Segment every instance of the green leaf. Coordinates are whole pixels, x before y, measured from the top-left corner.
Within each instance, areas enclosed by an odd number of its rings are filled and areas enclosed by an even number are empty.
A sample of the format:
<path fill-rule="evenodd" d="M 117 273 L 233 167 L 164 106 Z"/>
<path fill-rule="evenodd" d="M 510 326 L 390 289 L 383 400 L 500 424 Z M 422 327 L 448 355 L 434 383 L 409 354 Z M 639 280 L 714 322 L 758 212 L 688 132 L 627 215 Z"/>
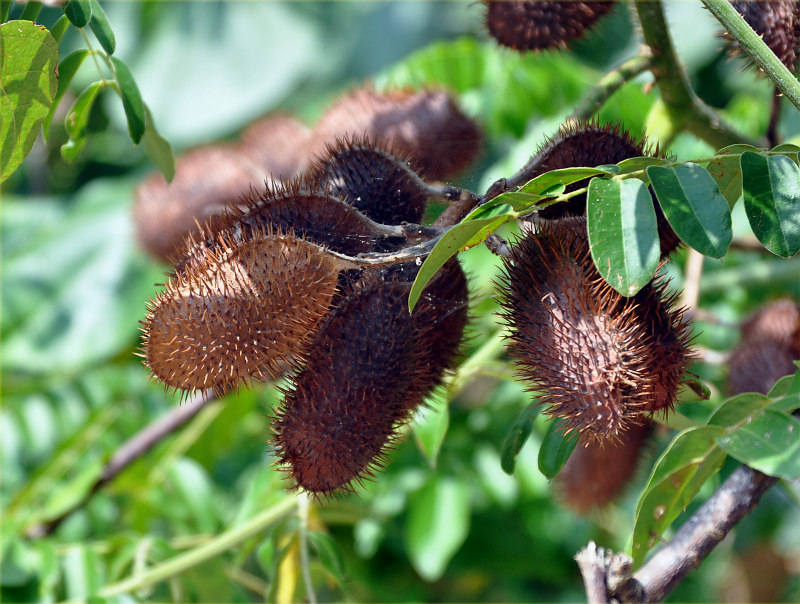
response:
<path fill-rule="evenodd" d="M 426 405 L 419 409 L 415 415 L 413 423 L 414 436 L 418 446 L 432 468 L 436 467 L 438 455 L 449 425 L 448 390 L 443 387 L 436 390 L 426 401 Z"/>
<path fill-rule="evenodd" d="M 621 161 L 616 165 L 620 168 L 619 174 L 627 174 L 638 171 L 646 171 L 647 168 L 651 166 L 659 166 L 664 164 L 666 160 L 658 157 L 641 156 L 629 158 Z M 641 175 L 646 177 L 646 174 Z M 645 178 L 639 177 L 643 180 Z"/>
<path fill-rule="evenodd" d="M 0 182 L 6 180 L 19 166 L 30 151 L 38 134 L 41 125 L 51 108 L 57 88 L 56 68 L 58 59 L 58 45 L 48 30 L 29 21 L 9 21 L 0 25 Z"/>
<path fill-rule="evenodd" d="M 772 408 L 760 409 L 750 415 L 748 419 L 731 432 L 716 439 L 723 450 L 737 460 L 766 474 L 790 480 L 800 477 L 800 421 L 785 412 Z"/>
<path fill-rule="evenodd" d="M 485 240 L 487 236 L 514 215 L 506 214 L 501 216 L 463 222 L 449 229 L 436 244 L 422 265 L 412 286 L 409 296 L 409 311 L 412 312 L 424 288 L 444 264 L 458 252 L 473 246 Z"/>
<path fill-rule="evenodd" d="M 110 57 L 114 68 L 117 83 L 119 87 L 118 90 L 121 96 L 128 124 L 129 131 L 131 138 L 135 144 L 139 143 L 145 131 L 145 107 L 140 92 L 132 74 L 126 64 L 116 57 Z"/>
<path fill-rule="evenodd" d="M 89 21 L 92 15 L 92 9 L 90 0 L 70 0 L 64 7 L 64 12 L 65 14 L 73 25 L 79 28 L 85 27 Z"/>
<path fill-rule="evenodd" d="M 51 34 L 59 45 L 70 24 L 68 17 L 66 15 L 62 15 L 54 24 L 51 29 Z"/>
<path fill-rule="evenodd" d="M 45 138 L 49 138 L 50 128 L 53 117 L 59 103 L 66 91 L 74 76 L 86 57 L 90 54 L 88 50 L 84 49 L 80 49 L 71 53 L 60 62 L 58 68 L 58 87 L 51 107 L 43 123 L 43 130 Z"/>
<path fill-rule="evenodd" d="M 716 443 L 715 438 L 724 432 L 723 428 L 715 426 L 704 426 L 686 430 L 678 435 L 659 459 L 637 504 L 632 544 L 632 556 L 637 567 L 641 564 L 649 550 L 691 501 L 706 481 L 719 470 L 725 458 L 725 454 Z"/>
<path fill-rule="evenodd" d="M 90 0 L 91 16 L 89 23 L 90 28 L 105 51 L 109 56 L 114 53 L 116 46 L 116 42 L 114 33 L 102 8 L 97 0 Z"/>
<path fill-rule="evenodd" d="M 25 4 L 23 11 L 20 16 L 20 20 L 26 20 L 30 21 L 35 22 L 39 15 L 43 6 L 41 2 L 33 0 L 28 0 Z"/>
<path fill-rule="evenodd" d="M 725 255 L 732 239 L 732 224 L 730 210 L 726 200 L 720 193 L 715 181 L 707 171 L 699 165 L 690 162 L 672 167 L 649 166 L 647 170 L 651 183 L 664 214 L 677 235 L 686 243 L 702 254 L 715 258 L 720 258 Z"/>
<path fill-rule="evenodd" d="M 784 143 L 774 147 L 769 151 L 772 153 L 779 153 L 788 157 L 796 164 L 800 161 L 800 146 L 789 143 Z"/>
<path fill-rule="evenodd" d="M 429 582 L 441 578 L 451 558 L 459 549 L 467 536 L 470 522 L 470 512 L 469 489 L 465 483 L 451 478 L 443 478 L 434 474 L 421 490 L 410 497 L 405 534 L 406 547 L 412 564 L 421 577 Z"/>
<path fill-rule="evenodd" d="M 724 155 L 729 157 L 722 157 L 710 162 L 706 167 L 708 171 L 716 182 L 721 194 L 725 197 L 731 209 L 742 194 L 742 173 L 740 163 L 740 155 L 746 151 L 759 152 L 758 148 L 749 145 L 737 144 L 728 146 L 718 151 L 716 155 Z"/>
<path fill-rule="evenodd" d="M 508 474 L 513 474 L 516 464 L 516 457 L 528 439 L 532 431 L 534 422 L 540 411 L 539 405 L 528 405 L 520 414 L 509 430 L 503 443 L 501 451 L 501 466 L 504 472 Z"/>
<path fill-rule="evenodd" d="M 780 155 L 766 157 L 749 151 L 742 154 L 741 159 L 745 208 L 752 229 L 759 241 L 772 253 L 788 259 L 800 250 L 800 168 L 788 157 Z"/>
<path fill-rule="evenodd" d="M 157 131 L 153 118 L 148 106 L 145 105 L 146 126 L 144 135 L 142 141 L 145 152 L 156 167 L 162 174 L 168 182 L 171 182 L 175 174 L 175 158 L 173 150 L 170 143 Z"/>
<path fill-rule="evenodd" d="M 326 533 L 316 531 L 312 531 L 308 533 L 309 542 L 316 551 L 323 566 L 341 585 L 345 581 L 343 558 L 340 551 L 334 540 Z"/>
<path fill-rule="evenodd" d="M 757 410 L 765 407 L 770 404 L 771 400 L 769 397 L 758 393 L 744 393 L 733 397 L 724 402 L 712 415 L 708 420 L 708 424 L 724 427 L 731 427 L 747 419 L 753 413 Z"/>
<path fill-rule="evenodd" d="M 91 84 L 80 94 L 69 111 L 65 121 L 65 126 L 70 138 L 61 148 L 62 157 L 68 162 L 74 161 L 79 155 L 86 143 L 88 134 L 87 127 L 92 108 L 97 95 L 104 86 L 103 82 L 98 81 Z"/>
<path fill-rule="evenodd" d="M 613 288 L 624 296 L 632 296 L 649 282 L 658 265 L 660 254 L 660 248 L 653 200 L 646 185 L 638 179 L 630 179 L 621 181 L 595 178 L 588 184 L 587 211 L 588 234 L 592 257 L 600 273 Z"/>
<path fill-rule="evenodd" d="M 544 437 L 539 451 L 538 460 L 538 466 L 543 475 L 549 480 L 555 477 L 568 460 L 579 440 L 579 435 L 575 432 L 565 435 L 561 429 L 560 423 L 556 420 L 549 422 L 548 429 Z"/>
<path fill-rule="evenodd" d="M 540 175 L 524 184 L 519 190 L 523 192 L 539 195 L 545 194 L 558 184 L 568 185 L 595 176 L 609 176 L 612 174 L 607 170 L 597 168 L 575 167 L 571 167 L 551 171 Z"/>

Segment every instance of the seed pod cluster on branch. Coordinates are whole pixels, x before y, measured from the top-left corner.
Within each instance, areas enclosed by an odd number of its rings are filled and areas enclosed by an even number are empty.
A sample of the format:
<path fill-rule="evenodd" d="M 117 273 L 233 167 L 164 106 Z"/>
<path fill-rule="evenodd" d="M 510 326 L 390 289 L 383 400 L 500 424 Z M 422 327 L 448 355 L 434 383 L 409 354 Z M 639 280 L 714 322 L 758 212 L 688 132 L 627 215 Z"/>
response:
<path fill-rule="evenodd" d="M 160 260 L 173 261 L 175 249 L 187 235 L 198 232 L 198 226 L 211 216 L 222 213 L 230 203 L 247 207 L 252 187 L 261 188 L 266 180 L 268 189 L 301 177 L 306 182 L 322 177 L 327 169 L 330 179 L 343 178 L 341 156 L 337 161 L 337 153 L 371 153 L 357 148 L 356 141 L 368 141 L 376 148 L 371 169 L 380 175 L 388 166 L 377 161 L 380 153 L 390 153 L 398 164 L 407 164 L 413 156 L 413 171 L 429 180 L 449 179 L 461 172 L 476 158 L 481 146 L 482 134 L 477 125 L 463 114 L 449 94 L 441 90 L 395 90 L 381 93 L 367 86 L 345 95 L 322 116 L 314 128 L 310 129 L 292 117 L 278 114 L 261 119 L 245 129 L 238 144 L 229 145 L 214 144 L 190 151 L 177 160 L 175 179 L 169 185 L 160 174 L 154 174 L 137 188 L 134 215 L 138 240 L 144 249 Z M 420 222 L 415 217 L 425 205 L 418 194 L 408 205 L 408 222 Z M 369 215 L 379 222 L 391 221 L 391 203 L 387 200 L 385 214 Z M 350 200 L 360 211 L 364 209 L 357 195 Z M 342 190 L 335 194 L 348 195 L 357 191 Z"/>
<path fill-rule="evenodd" d="M 767 45 L 790 71 L 797 73 L 798 50 L 800 50 L 800 5 L 794 0 L 732 0 L 731 3 L 755 32 L 759 34 Z M 733 41 L 727 32 L 722 36 L 729 41 L 729 50 L 732 55 L 739 55 L 742 51 L 738 44 Z"/>
<path fill-rule="evenodd" d="M 394 251 L 430 237 L 423 227 L 407 225 L 408 219 L 422 216 L 431 187 L 403 160 L 366 139 L 338 140 L 304 177 L 248 195 L 239 205 L 211 218 L 183 241 L 173 259 L 174 270 L 164 290 L 150 303 L 143 325 L 143 355 L 152 375 L 172 391 L 210 389 L 220 395 L 252 382 L 288 375 L 290 384 L 272 426 L 279 463 L 306 491 L 324 495 L 347 491 L 378 467 L 399 426 L 406 422 L 453 367 L 467 321 L 468 297 L 466 278 L 456 260 L 451 260 L 426 290 L 413 314 L 408 311 L 408 294 L 420 265 L 417 261 L 368 268 L 356 258 L 359 254 Z"/>
<path fill-rule="evenodd" d="M 498 0 L 485 0 L 486 8 L 486 25 L 489 32 L 501 45 L 520 51 L 536 51 L 565 48 L 573 41 L 582 37 L 605 15 L 613 8 L 616 2 L 612 1 L 600 2 L 534 0 L 520 1 Z"/>

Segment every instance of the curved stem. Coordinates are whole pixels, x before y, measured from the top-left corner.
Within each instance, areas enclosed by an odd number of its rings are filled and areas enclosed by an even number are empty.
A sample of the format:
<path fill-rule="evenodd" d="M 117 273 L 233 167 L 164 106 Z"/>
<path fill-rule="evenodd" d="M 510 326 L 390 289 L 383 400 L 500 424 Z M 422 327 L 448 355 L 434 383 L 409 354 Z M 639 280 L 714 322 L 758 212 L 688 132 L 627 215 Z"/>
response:
<path fill-rule="evenodd" d="M 291 513 L 297 505 L 296 498 L 289 496 L 242 525 L 228 530 L 212 540 L 194 549 L 179 555 L 144 572 L 119 582 L 108 585 L 101 589 L 97 596 L 105 598 L 142 589 L 179 574 L 225 552 L 245 540 L 262 532 L 279 520 Z"/>
<path fill-rule="evenodd" d="M 800 110 L 800 82 L 769 48 L 763 40 L 747 23 L 731 4 L 726 0 L 702 0 L 703 4 L 717 19 L 740 46 L 766 74 L 775 84 L 778 89 Z"/>

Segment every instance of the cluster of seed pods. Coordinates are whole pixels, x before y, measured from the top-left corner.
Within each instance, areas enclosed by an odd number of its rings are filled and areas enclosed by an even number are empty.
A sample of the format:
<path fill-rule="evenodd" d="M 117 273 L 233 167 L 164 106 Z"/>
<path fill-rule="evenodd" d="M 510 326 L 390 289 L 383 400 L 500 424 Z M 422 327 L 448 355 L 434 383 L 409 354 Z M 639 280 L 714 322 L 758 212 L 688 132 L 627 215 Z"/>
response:
<path fill-rule="evenodd" d="M 359 261 L 359 254 L 393 252 L 418 242 L 425 230 L 418 227 L 430 193 L 444 195 L 447 188 L 429 186 L 404 153 L 361 137 L 349 136 L 329 144 L 299 177 L 252 192 L 222 212 L 215 212 L 171 251 L 174 269 L 163 291 L 150 304 L 143 325 L 143 357 L 153 376 L 175 392 L 209 389 L 220 395 L 252 382 L 288 376 L 283 401 L 272 422 L 272 441 L 278 462 L 302 489 L 322 495 L 350 490 L 380 464 L 400 425 L 406 422 L 454 365 L 467 321 L 468 295 L 465 275 L 455 260 L 448 263 L 424 293 L 412 315 L 408 310 L 408 295 L 421 261 L 372 266 Z M 449 166 L 464 165 L 464 158 L 449 158 Z M 420 117 L 405 114 L 406 127 Z"/>

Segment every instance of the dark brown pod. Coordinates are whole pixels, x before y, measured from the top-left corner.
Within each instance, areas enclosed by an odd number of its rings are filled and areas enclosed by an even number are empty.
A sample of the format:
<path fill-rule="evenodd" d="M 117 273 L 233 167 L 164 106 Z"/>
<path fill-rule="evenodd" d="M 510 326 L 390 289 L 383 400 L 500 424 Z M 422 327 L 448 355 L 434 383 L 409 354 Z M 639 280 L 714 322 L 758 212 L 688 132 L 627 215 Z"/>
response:
<path fill-rule="evenodd" d="M 747 320 L 742 326 L 742 340 L 733 352 L 729 361 L 729 390 L 733 395 L 745 392 L 758 392 L 766 394 L 779 379 L 796 371 L 793 361 L 800 360 L 800 304 L 788 299 L 783 299 L 768 304 Z"/>
<path fill-rule="evenodd" d="M 521 51 L 534 51 L 559 48 L 566 48 L 569 43 L 581 37 L 602 17 L 614 6 L 615 2 L 544 1 L 540 0 L 522 1 L 504 1 L 487 0 L 486 24 L 489 31 L 499 44 Z"/>
<path fill-rule="evenodd" d="M 641 156 L 659 156 L 658 148 L 651 148 L 644 140 L 639 141 L 618 126 L 609 124 L 601 126 L 595 122 L 564 125 L 553 138 L 546 141 L 531 159 L 526 167 L 526 179 L 530 179 L 553 170 L 571 167 L 591 167 L 607 164 L 615 164 L 625 159 Z M 552 205 L 537 212 L 540 218 L 555 219 L 567 216 L 583 216 L 586 211 L 586 194 L 581 194 L 566 202 Z M 662 257 L 667 257 L 679 246 L 680 240 L 673 231 L 655 198 L 654 204 L 661 247 Z M 585 182 L 568 185 L 565 191 L 569 192 L 586 186 Z"/>
<path fill-rule="evenodd" d="M 313 131 L 289 115 L 268 115 L 250 125 L 243 131 L 237 150 L 248 157 L 267 174 L 278 180 L 289 180 L 301 174 L 307 167 L 311 157 L 309 148 Z"/>
<path fill-rule="evenodd" d="M 286 366 L 296 364 L 303 356 L 312 335 L 327 312 L 335 292 L 340 268 L 334 258 L 322 252 L 318 246 L 292 236 L 262 232 L 249 234 L 236 241 L 222 234 L 217 245 L 183 272 L 174 276 L 159 295 L 148 306 L 148 313 L 143 323 L 143 356 L 154 377 L 168 388 L 185 392 L 209 388 L 219 395 L 252 381 L 275 378 Z"/>
<path fill-rule="evenodd" d="M 731 3 L 744 19 L 763 40 L 785 66 L 793 72 L 797 72 L 798 47 L 800 49 L 800 8 L 795 0 L 744 1 L 740 0 L 732 0 Z M 732 54 L 736 55 L 742 53 L 739 45 L 732 40 L 726 32 L 725 36 L 731 43 L 730 49 Z"/>
<path fill-rule="evenodd" d="M 349 491 L 382 463 L 382 457 L 396 430 L 440 383 L 445 371 L 452 368 L 467 318 L 465 277 L 458 264 L 452 261 L 426 291 L 411 316 L 408 312 L 407 299 L 416 268 L 391 269 L 378 278 L 361 281 L 331 315 L 316 337 L 304 367 L 297 375 L 273 423 L 274 441 L 279 462 L 301 488 L 314 493 L 328 495 L 337 491 Z"/>
<path fill-rule="evenodd" d="M 317 160 L 308 171 L 307 179 L 322 189 L 346 201 L 377 223 L 396 225 L 405 222 L 420 224 L 426 205 L 427 196 L 424 184 L 409 163 L 388 150 L 362 139 L 353 137 L 328 145 L 325 155 Z"/>
<path fill-rule="evenodd" d="M 248 158 L 233 149 L 220 146 L 208 146 L 189 151 L 177 160 L 175 178 L 168 184 L 161 174 L 154 174 L 136 188 L 133 215 L 137 238 L 143 249 L 160 260 L 169 260 L 184 237 L 198 230 L 197 223 L 223 211 L 229 203 L 234 202 L 255 184 L 263 183 L 265 176 L 262 170 Z"/>
<path fill-rule="evenodd" d="M 615 442 L 605 443 L 597 443 L 582 437 L 569 459 L 555 479 L 555 488 L 560 498 L 568 508 L 579 514 L 585 514 L 592 509 L 605 506 L 618 497 L 635 474 L 644 449 L 652 430 L 652 424 L 648 419 L 640 424 L 632 424 Z"/>
<path fill-rule="evenodd" d="M 322 116 L 314 130 L 313 152 L 318 155 L 324 154 L 326 144 L 353 136 L 360 136 L 389 149 L 401 157 L 412 158 L 421 175 L 432 180 L 444 180 L 459 174 L 476 158 L 482 144 L 482 135 L 479 127 L 461 111 L 448 93 L 441 90 L 426 90 L 418 91 L 398 90 L 382 93 L 370 88 L 357 89 L 341 99 Z"/>
<path fill-rule="evenodd" d="M 563 219 L 559 221 L 541 221 L 538 232 L 529 234 L 512 247 L 511 257 L 505 260 L 506 273 L 500 285 L 504 318 L 511 331 L 509 349 L 531 390 L 540 394 L 539 403 L 547 406 L 547 413 L 561 419 L 566 432 L 578 431 L 587 442 L 615 440 L 629 428 L 654 411 L 671 406 L 679 385 L 671 379 L 662 382 L 663 375 L 682 374 L 686 366 L 685 342 L 679 314 L 669 310 L 660 298 L 661 290 L 655 288 L 638 298 L 624 298 L 604 281 L 592 263 L 583 219 Z M 679 342 L 684 354 L 674 356 L 681 364 L 668 370 L 660 370 L 661 354 L 672 345 L 673 337 Z M 667 324 L 656 329 L 645 316 L 663 316 Z M 643 305 L 655 305 L 654 309 L 642 309 Z"/>

